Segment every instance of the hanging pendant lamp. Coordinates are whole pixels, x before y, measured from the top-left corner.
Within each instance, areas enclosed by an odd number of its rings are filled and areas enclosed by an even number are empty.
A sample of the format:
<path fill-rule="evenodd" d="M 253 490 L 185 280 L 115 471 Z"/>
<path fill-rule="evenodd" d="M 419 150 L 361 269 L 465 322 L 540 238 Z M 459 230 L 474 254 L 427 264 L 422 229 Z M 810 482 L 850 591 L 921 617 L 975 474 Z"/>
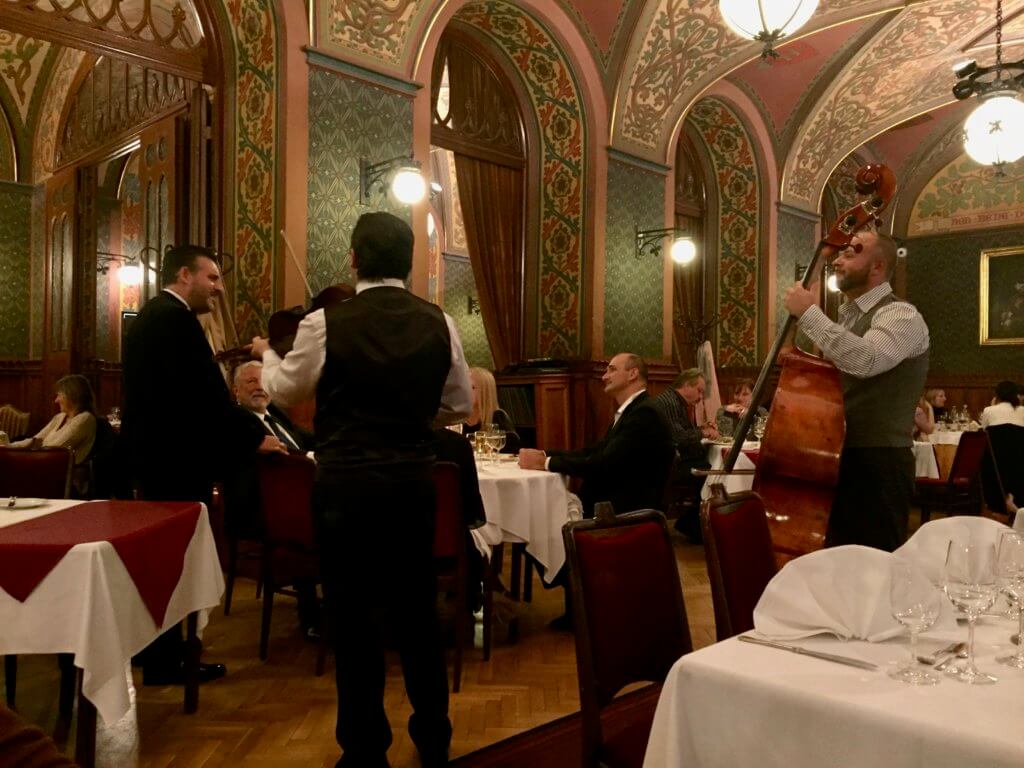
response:
<path fill-rule="evenodd" d="M 779 54 L 774 49 L 774 44 L 784 38 L 791 36 L 809 20 L 818 5 L 818 0 L 720 0 L 719 5 L 723 20 L 738 35 L 747 39 L 759 41 L 764 44 L 761 56 L 765 59 L 777 58 Z"/>

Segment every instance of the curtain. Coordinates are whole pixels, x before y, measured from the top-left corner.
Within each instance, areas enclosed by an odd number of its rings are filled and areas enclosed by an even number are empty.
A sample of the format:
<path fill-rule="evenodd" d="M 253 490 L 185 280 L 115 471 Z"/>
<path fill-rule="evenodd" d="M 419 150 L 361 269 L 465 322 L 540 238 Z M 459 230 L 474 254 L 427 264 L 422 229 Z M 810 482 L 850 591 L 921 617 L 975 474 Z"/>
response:
<path fill-rule="evenodd" d="M 456 174 L 470 260 L 478 293 L 481 313 L 496 369 L 500 370 L 523 359 L 523 178 L 521 170 L 455 153 Z"/>

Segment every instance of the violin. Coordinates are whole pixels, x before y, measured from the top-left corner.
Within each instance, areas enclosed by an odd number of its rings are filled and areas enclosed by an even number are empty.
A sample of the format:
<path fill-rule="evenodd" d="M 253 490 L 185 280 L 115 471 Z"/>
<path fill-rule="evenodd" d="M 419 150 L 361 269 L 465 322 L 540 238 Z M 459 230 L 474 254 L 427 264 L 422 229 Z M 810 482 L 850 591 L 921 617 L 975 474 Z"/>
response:
<path fill-rule="evenodd" d="M 754 476 L 753 488 L 763 499 L 778 560 L 783 561 L 822 547 L 839 471 L 839 462 L 845 436 L 844 400 L 839 371 L 830 361 L 797 350 L 778 356 L 797 318 L 789 315 L 781 329 L 754 385 L 751 405 L 734 431 L 734 442 L 721 471 L 724 475 L 732 472 L 760 403 L 774 362 L 781 362 L 782 370 L 771 405 Z M 851 240 L 864 226 L 881 223 L 878 214 L 889 204 L 896 191 L 896 177 L 886 165 L 869 163 L 857 172 L 856 190 L 867 198 L 843 213 L 819 244 L 802 280 L 803 288 L 809 287 L 820 259 L 830 259 L 849 246 L 860 252 L 860 244 L 851 245 Z"/>

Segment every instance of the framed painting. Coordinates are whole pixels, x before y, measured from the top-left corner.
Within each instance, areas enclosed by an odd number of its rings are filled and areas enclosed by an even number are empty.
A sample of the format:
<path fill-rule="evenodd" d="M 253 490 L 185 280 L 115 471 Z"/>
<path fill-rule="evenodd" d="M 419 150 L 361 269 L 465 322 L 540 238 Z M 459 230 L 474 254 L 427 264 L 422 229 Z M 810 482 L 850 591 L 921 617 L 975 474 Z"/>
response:
<path fill-rule="evenodd" d="M 981 251 L 980 268 L 980 345 L 1009 345 L 1024 344 L 1024 245 L 1006 248 L 985 250 Z"/>

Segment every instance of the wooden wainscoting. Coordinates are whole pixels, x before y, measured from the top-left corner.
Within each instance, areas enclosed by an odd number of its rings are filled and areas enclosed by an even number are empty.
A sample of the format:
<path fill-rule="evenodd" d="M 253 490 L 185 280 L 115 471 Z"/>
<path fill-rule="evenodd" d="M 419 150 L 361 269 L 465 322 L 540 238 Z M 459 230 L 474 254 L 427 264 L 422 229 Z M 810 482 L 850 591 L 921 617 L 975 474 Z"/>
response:
<path fill-rule="evenodd" d="M 927 389 L 940 388 L 944 390 L 947 396 L 946 407 L 966 405 L 976 420 L 981 411 L 990 404 L 994 394 L 994 388 L 997 383 L 1004 380 L 1014 381 L 1020 385 L 1024 383 L 1024 370 L 987 374 L 951 374 L 940 372 L 930 372 L 927 381 Z"/>
<path fill-rule="evenodd" d="M 83 374 L 89 379 L 94 391 L 96 406 L 96 414 L 101 415 L 107 415 L 114 406 L 120 407 L 122 403 L 122 367 L 120 363 L 98 359 L 87 360 Z"/>
<path fill-rule="evenodd" d="M 43 385 L 43 365 L 41 360 L 0 360 L 0 405 L 9 403 L 19 409 L 30 413 L 29 433 L 34 434 L 40 430 L 52 416 L 54 410 L 51 406 L 52 395 L 46 391 Z"/>

